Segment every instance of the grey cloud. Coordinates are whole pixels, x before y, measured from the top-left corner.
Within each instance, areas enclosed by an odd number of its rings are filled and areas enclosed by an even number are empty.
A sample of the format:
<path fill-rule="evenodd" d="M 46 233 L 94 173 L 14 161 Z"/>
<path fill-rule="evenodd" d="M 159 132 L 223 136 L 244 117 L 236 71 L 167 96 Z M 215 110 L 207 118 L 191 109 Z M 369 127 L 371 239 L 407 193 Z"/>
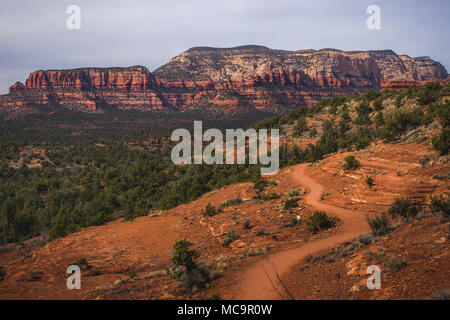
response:
<path fill-rule="evenodd" d="M 165 63 L 172 57 L 193 46 L 216 46 L 223 47 L 247 44 L 259 44 L 274 48 L 294 50 L 308 48 L 317 49 L 331 47 L 347 50 L 392 49 L 396 52 L 417 56 L 428 55 L 444 64 L 448 68 L 450 64 L 448 36 L 449 24 L 447 17 L 450 7 L 449 1 L 431 1 L 427 3 L 418 0 L 380 1 L 364 0 L 329 0 L 311 1 L 289 0 L 185 0 L 111 1 L 73 0 L 52 1 L 48 0 L 31 1 L 1 1 L 0 9 L 0 93 L 6 93 L 9 86 L 17 80 L 24 81 L 30 72 L 38 69 L 65 68 L 88 66 L 124 66 L 142 64 L 153 70 Z M 382 30 L 372 32 L 365 27 L 366 8 L 374 2 L 381 7 L 382 21 Z M 82 30 L 71 31 L 66 29 L 66 7 L 71 4 L 80 5 L 82 12 Z"/>

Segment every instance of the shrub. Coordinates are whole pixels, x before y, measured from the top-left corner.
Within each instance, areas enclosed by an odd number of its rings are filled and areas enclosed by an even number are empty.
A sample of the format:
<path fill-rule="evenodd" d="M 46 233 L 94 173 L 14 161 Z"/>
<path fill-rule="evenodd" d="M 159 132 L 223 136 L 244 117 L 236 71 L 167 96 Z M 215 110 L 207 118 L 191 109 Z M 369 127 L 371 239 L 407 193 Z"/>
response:
<path fill-rule="evenodd" d="M 365 180 L 366 185 L 370 188 L 372 187 L 374 183 L 374 179 L 372 177 L 368 176 L 367 176 Z"/>
<path fill-rule="evenodd" d="M 385 263 L 390 270 L 390 271 L 395 272 L 397 272 L 407 266 L 407 265 L 406 261 L 400 258 L 398 258 L 391 256 L 389 256 L 385 258 Z"/>
<path fill-rule="evenodd" d="M 374 236 L 369 234 L 367 235 L 362 235 L 357 238 L 358 241 L 364 246 L 366 246 L 370 244 L 375 241 Z"/>
<path fill-rule="evenodd" d="M 449 153 L 450 145 L 450 129 L 445 127 L 443 127 L 440 134 L 432 139 L 432 144 L 434 149 L 438 151 L 440 151 L 441 155 L 447 154 Z"/>
<path fill-rule="evenodd" d="M 336 218 L 332 218 L 328 217 L 326 213 L 323 211 L 316 211 L 310 216 L 308 221 L 307 222 L 308 228 L 310 232 L 315 233 L 321 230 L 328 229 L 332 227 L 336 224 Z"/>
<path fill-rule="evenodd" d="M 306 115 L 308 111 L 308 109 L 306 106 L 302 106 L 288 113 L 285 117 L 290 120 L 294 120 Z"/>
<path fill-rule="evenodd" d="M 281 198 L 281 194 L 279 194 L 275 192 L 274 192 L 269 195 L 269 199 L 279 199 Z"/>
<path fill-rule="evenodd" d="M 91 264 L 90 266 L 86 258 L 80 258 L 79 260 L 71 264 L 72 265 L 76 265 L 82 270 L 87 270 L 91 268 Z"/>
<path fill-rule="evenodd" d="M 376 127 L 381 127 L 385 124 L 384 115 L 383 117 L 383 112 L 380 111 L 376 114 L 375 119 L 375 123 Z"/>
<path fill-rule="evenodd" d="M 300 195 L 300 191 L 298 189 L 294 189 L 292 190 L 288 193 L 289 198 L 290 197 L 300 196 L 298 195 Z"/>
<path fill-rule="evenodd" d="M 308 130 L 306 118 L 304 117 L 302 117 L 298 119 L 294 128 L 294 133 L 293 131 L 294 136 L 298 136 L 302 133 Z"/>
<path fill-rule="evenodd" d="M 364 149 L 369 146 L 371 139 L 371 135 L 369 130 L 367 129 L 359 128 L 352 138 L 354 141 L 354 145 L 357 150 L 361 150 Z"/>
<path fill-rule="evenodd" d="M 178 280 L 180 284 L 180 290 L 183 292 L 192 292 L 194 293 L 198 291 L 198 289 L 202 289 L 206 288 L 207 283 L 211 280 L 209 274 L 207 270 L 203 268 L 195 268 L 195 269 L 188 271 L 182 274 Z"/>
<path fill-rule="evenodd" d="M 424 117 L 424 111 L 420 109 L 416 109 L 410 112 L 403 112 L 399 111 L 394 113 L 390 118 L 388 118 L 382 130 L 381 135 L 387 142 L 391 142 L 396 140 L 399 136 L 407 131 L 416 127 L 422 124 Z"/>
<path fill-rule="evenodd" d="M 133 280 L 138 279 L 138 275 L 135 273 L 137 272 L 131 271 L 128 276 L 129 276 L 129 279 Z"/>
<path fill-rule="evenodd" d="M 176 242 L 173 247 L 174 251 L 172 257 L 172 261 L 176 267 L 182 266 L 186 268 L 187 272 L 189 272 L 197 268 L 195 260 L 199 255 L 198 251 L 193 250 L 188 249 L 193 244 L 185 239 Z"/>
<path fill-rule="evenodd" d="M 299 163 L 304 162 L 304 152 L 297 145 L 293 145 L 292 148 L 288 148 L 288 144 L 284 144 L 281 148 L 280 153 L 281 151 L 281 157 L 280 161 L 282 166 L 289 165 L 293 165 Z"/>
<path fill-rule="evenodd" d="M 324 155 L 330 154 L 336 152 L 338 149 L 338 132 L 336 129 L 330 128 L 325 130 L 318 141 L 316 145 L 316 150 L 320 152 L 320 159 Z"/>
<path fill-rule="evenodd" d="M 216 209 L 216 207 L 211 205 L 209 202 L 205 208 L 201 210 L 201 214 L 204 216 L 210 217 L 215 215 L 219 213 L 221 211 L 218 209 Z"/>
<path fill-rule="evenodd" d="M 373 107 L 375 111 L 380 111 L 383 107 L 382 102 L 383 104 L 383 99 L 384 98 L 380 97 L 376 99 L 375 99 L 373 103 Z"/>
<path fill-rule="evenodd" d="M 264 191 L 264 190 L 268 183 L 268 181 L 263 179 L 258 179 L 255 183 L 253 187 L 254 191 L 255 189 L 258 194 L 259 194 Z"/>
<path fill-rule="evenodd" d="M 350 115 L 349 115 L 348 111 L 344 111 L 341 116 L 341 119 L 338 124 L 338 131 L 340 136 L 344 136 L 347 131 L 351 129 L 350 123 L 351 121 Z"/>
<path fill-rule="evenodd" d="M 346 101 L 347 97 L 343 96 L 334 96 L 334 97 L 330 99 L 328 105 L 330 105 L 332 107 L 336 107 L 342 104 Z"/>
<path fill-rule="evenodd" d="M 88 264 L 87 259 L 85 258 L 80 258 L 76 264 L 81 267 L 82 266 L 87 266 Z"/>
<path fill-rule="evenodd" d="M 432 213 L 436 213 L 443 212 L 448 215 L 450 215 L 450 198 L 446 200 L 444 198 L 441 194 L 439 198 L 436 196 L 432 196 L 430 199 L 431 201 L 429 205 L 430 210 Z"/>
<path fill-rule="evenodd" d="M 446 100 L 444 103 L 440 104 L 433 104 L 431 107 L 431 113 L 435 116 L 433 117 L 438 118 L 440 123 L 441 123 L 442 127 L 447 128 L 450 126 L 450 100 Z"/>
<path fill-rule="evenodd" d="M 220 205 L 219 209 L 222 208 L 230 206 L 239 204 L 243 202 L 241 198 L 240 197 L 236 197 L 238 198 L 226 200 L 225 202 Z"/>
<path fill-rule="evenodd" d="M 284 210 L 288 210 L 294 207 L 297 207 L 297 200 L 293 198 L 291 198 L 286 200 L 285 201 L 283 207 Z"/>
<path fill-rule="evenodd" d="M 358 115 L 355 120 L 355 124 L 359 125 L 357 126 L 362 126 L 366 125 L 366 126 L 371 124 L 371 120 L 369 116 L 369 114 L 360 114 L 362 115 Z"/>
<path fill-rule="evenodd" d="M 383 212 L 380 216 L 376 216 L 373 218 L 368 218 L 367 221 L 370 227 L 373 234 L 377 236 L 384 235 L 390 232 L 391 228 L 388 218 L 385 212 Z"/>
<path fill-rule="evenodd" d="M 344 161 L 343 168 L 345 170 L 355 170 L 359 168 L 360 167 L 360 163 L 353 155 L 349 155 L 344 158 L 345 163 Z"/>
<path fill-rule="evenodd" d="M 222 244 L 224 247 L 228 247 L 229 245 L 230 244 L 239 238 L 239 237 L 233 230 L 229 232 L 228 233 L 225 238 Z"/>
<path fill-rule="evenodd" d="M 171 274 L 172 278 L 175 279 L 180 279 L 181 277 L 184 273 L 184 272 L 181 268 L 177 267 L 173 268 L 172 270 L 168 270 L 169 274 Z"/>
<path fill-rule="evenodd" d="M 267 200 L 275 199 L 279 199 L 281 198 L 281 194 L 274 192 L 269 195 L 265 195 L 264 198 Z"/>
<path fill-rule="evenodd" d="M 400 108 L 402 106 L 403 102 L 404 94 L 402 93 L 397 95 L 394 103 L 397 108 Z"/>
<path fill-rule="evenodd" d="M 334 116 L 334 114 L 335 116 L 338 110 L 338 106 L 337 105 L 333 105 L 331 106 L 330 106 L 328 110 L 330 114 Z"/>
<path fill-rule="evenodd" d="M 247 217 L 243 222 L 243 229 L 246 230 L 250 229 L 250 221 Z"/>
<path fill-rule="evenodd" d="M 222 300 L 222 298 L 220 294 L 216 293 L 214 294 L 213 294 L 209 297 L 206 298 L 206 300 Z"/>
<path fill-rule="evenodd" d="M 429 205 L 429 208 L 432 213 L 441 213 L 442 215 L 441 222 L 446 222 L 450 221 L 450 198 L 446 200 L 444 199 L 442 195 L 440 195 L 439 199 L 436 195 L 436 197 L 432 196 L 431 201 Z"/>
<path fill-rule="evenodd" d="M 147 211 L 148 210 L 137 209 L 131 205 L 129 204 L 128 204 L 125 209 L 124 220 L 127 221 L 132 221 L 138 217 L 145 215 L 145 214 Z"/>
<path fill-rule="evenodd" d="M 408 219 L 412 218 L 416 216 L 418 212 L 418 208 L 409 201 L 411 200 L 405 199 L 400 199 L 396 198 L 389 210 L 388 212 L 394 219 L 396 216 L 400 216 L 404 219 Z"/>
<path fill-rule="evenodd" d="M 256 129 L 265 128 L 279 128 L 282 120 L 280 115 L 276 115 L 276 116 L 272 118 L 267 118 L 256 122 L 251 126 Z"/>
<path fill-rule="evenodd" d="M 425 105 L 429 104 L 435 101 L 439 96 L 439 91 L 440 91 L 442 87 L 441 86 L 438 82 L 430 82 L 428 83 L 427 83 L 423 86 L 417 88 L 417 100 L 420 104 Z"/>
<path fill-rule="evenodd" d="M 4 280 L 4 279 L 6 275 L 6 269 L 2 266 L 0 264 L 0 281 Z"/>
<path fill-rule="evenodd" d="M 180 290 L 184 292 L 195 292 L 199 289 L 205 288 L 210 280 L 214 280 L 223 274 L 219 271 L 213 269 L 211 265 L 204 263 L 197 265 L 195 260 L 199 255 L 197 251 L 188 249 L 192 244 L 185 239 L 177 241 L 174 245 L 174 251 L 172 256 L 172 260 L 175 266 L 171 272 L 173 278 L 178 280 L 180 285 Z"/>
<path fill-rule="evenodd" d="M 371 113 L 372 111 L 372 109 L 366 101 L 362 101 L 356 108 L 357 114 L 361 116 L 362 115 L 367 115 Z"/>
<path fill-rule="evenodd" d="M 281 194 L 279 194 L 275 192 L 274 192 L 270 194 L 267 194 L 259 195 L 252 197 L 255 199 L 266 200 L 279 199 L 281 198 Z"/>
<path fill-rule="evenodd" d="M 363 98 L 367 99 L 368 101 L 372 101 L 376 99 L 382 95 L 381 93 L 372 89 L 370 89 L 370 90 L 363 94 Z"/>

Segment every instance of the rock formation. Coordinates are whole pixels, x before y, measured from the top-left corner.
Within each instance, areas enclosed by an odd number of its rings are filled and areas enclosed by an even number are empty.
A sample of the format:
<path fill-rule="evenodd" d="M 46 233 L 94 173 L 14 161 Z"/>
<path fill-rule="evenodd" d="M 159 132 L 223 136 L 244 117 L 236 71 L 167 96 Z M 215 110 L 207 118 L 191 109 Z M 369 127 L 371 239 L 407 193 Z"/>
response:
<path fill-rule="evenodd" d="M 70 109 L 92 112 L 98 112 L 112 106 L 124 110 L 157 111 L 180 111 L 201 110 L 213 114 L 224 114 L 231 113 L 244 114 L 257 110 L 269 112 L 285 112 L 302 105 L 310 106 L 325 97 L 346 93 L 358 94 L 372 88 L 389 88 L 391 82 L 393 87 L 403 84 L 409 87 L 418 82 L 447 79 L 447 71 L 441 64 L 427 57 L 412 58 L 405 55 L 397 55 L 392 50 L 347 52 L 333 49 L 289 51 L 275 50 L 260 46 L 243 46 L 227 49 L 203 47 L 192 48 L 173 58 L 165 65 L 150 73 L 146 67 L 136 66 L 125 68 L 82 68 L 78 69 L 37 71 L 31 73 L 25 84 L 17 82 L 10 88 L 9 94 L 0 96 L 0 106 L 15 108 L 26 106 L 52 104 Z"/>

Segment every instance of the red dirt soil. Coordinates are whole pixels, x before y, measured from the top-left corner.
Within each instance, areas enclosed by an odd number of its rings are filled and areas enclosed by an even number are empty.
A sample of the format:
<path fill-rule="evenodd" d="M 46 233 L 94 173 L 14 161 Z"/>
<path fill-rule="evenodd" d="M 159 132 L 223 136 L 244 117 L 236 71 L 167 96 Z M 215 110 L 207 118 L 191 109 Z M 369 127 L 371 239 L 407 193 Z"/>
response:
<path fill-rule="evenodd" d="M 282 274 L 299 261 L 307 256 L 354 238 L 369 231 L 369 228 L 365 220 L 364 216 L 360 213 L 329 205 L 324 204 L 319 201 L 324 187 L 305 174 L 305 170 L 309 164 L 302 164 L 293 167 L 291 174 L 295 180 L 303 185 L 307 188 L 308 192 L 305 198 L 307 204 L 312 206 L 318 210 L 324 210 L 329 214 L 338 217 L 343 224 L 342 231 L 338 234 L 319 240 L 314 240 L 297 248 L 283 251 L 272 255 L 250 267 L 242 275 L 243 280 L 232 297 L 224 297 L 226 298 L 241 299 L 245 300 L 252 299 L 284 299 L 289 298 L 288 294 L 277 279 L 277 273 Z"/>
<path fill-rule="evenodd" d="M 312 280 L 298 278 L 312 275 L 297 272 L 307 256 L 320 253 L 369 231 L 364 214 L 364 209 L 370 215 L 386 210 L 395 197 L 411 197 L 418 202 L 427 202 L 431 194 L 449 195 L 448 180 L 434 179 L 436 175 L 445 176 L 449 171 L 448 157 L 438 157 L 428 144 L 399 143 L 394 145 L 377 144 L 355 154 L 361 165 L 360 169 L 350 172 L 342 171 L 343 158 L 349 153 L 337 153 L 313 165 L 303 164 L 283 169 L 268 179 L 277 184 L 266 187 L 267 195 L 276 192 L 282 195 L 282 199 L 264 200 L 252 199 L 256 194 L 252 183 L 235 184 L 206 194 L 196 201 L 162 212 L 157 216 L 141 217 L 132 222 L 125 222 L 121 219 L 102 226 L 88 228 L 49 243 L 42 247 L 33 246 L 12 250 L 0 250 L 0 264 L 6 268 L 6 277 L 0 284 L 0 299 L 177 299 L 184 298 L 201 299 L 216 293 L 227 299 L 286 299 L 291 297 L 278 277 L 282 279 L 295 298 L 322 298 L 294 288 L 294 283 Z M 182 293 L 178 288 L 178 283 L 164 272 L 171 266 L 171 252 L 174 242 L 186 237 L 200 253 L 200 261 L 222 264 L 223 276 L 211 282 L 208 289 L 193 294 Z M 323 210 L 340 219 L 336 227 L 313 235 L 306 229 L 306 220 L 314 210 Z M 82 273 L 82 290 L 68 290 L 66 286 L 66 267 L 84 257 L 93 268 Z M 448 267 L 448 242 L 444 241 L 439 247 L 431 248 L 427 258 L 436 261 L 435 269 L 442 270 L 445 261 Z M 223 212 L 212 217 L 203 217 L 200 212 L 209 203 L 216 206 L 239 196 L 245 202 L 224 208 Z M 291 190 L 307 188 L 307 194 L 298 198 L 298 207 L 283 211 L 282 206 Z M 424 272 L 409 283 L 409 296 L 421 296 L 418 281 L 426 286 L 429 273 Z M 221 245 L 225 235 L 233 229 L 241 237 L 226 248 Z M 317 281 L 325 281 L 333 270 L 318 266 L 322 272 L 315 275 Z M 417 230 L 406 227 L 398 231 L 404 239 L 413 238 Z M 435 235 L 432 224 L 424 224 L 421 233 Z M 374 177 L 375 185 L 370 189 L 363 181 L 367 175 Z M 441 280 L 446 283 L 440 271 L 428 282 L 433 285 Z M 407 281 L 406 276 L 392 278 L 398 286 Z M 250 219 L 251 229 L 242 228 L 244 219 Z M 387 250 L 402 244 L 386 241 Z M 391 294 L 378 297 L 400 298 L 397 290 Z M 140 280 L 131 280 L 128 275 L 133 272 L 139 275 Z M 422 157 L 430 158 L 426 165 L 418 165 Z M 255 231 L 263 227 L 267 233 L 258 236 Z M 294 217 L 300 223 L 288 225 Z M 415 268 L 418 273 L 423 271 L 418 263 Z M 412 252 L 409 264 L 413 264 L 415 257 Z M 406 245 L 405 250 L 413 250 L 412 245 Z M 306 287 L 315 290 L 313 285 Z"/>

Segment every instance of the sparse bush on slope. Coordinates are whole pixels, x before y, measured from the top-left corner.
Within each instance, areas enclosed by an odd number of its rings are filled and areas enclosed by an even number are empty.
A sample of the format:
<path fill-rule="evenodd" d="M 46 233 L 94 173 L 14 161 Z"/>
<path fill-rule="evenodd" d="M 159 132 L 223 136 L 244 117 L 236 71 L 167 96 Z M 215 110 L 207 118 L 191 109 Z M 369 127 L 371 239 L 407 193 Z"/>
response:
<path fill-rule="evenodd" d="M 4 279 L 6 275 L 6 270 L 1 264 L 0 267 L 0 281 L 4 280 Z"/>
<path fill-rule="evenodd" d="M 416 97 L 418 102 L 422 105 L 427 105 L 436 101 L 436 100 L 440 95 L 440 91 L 443 87 L 437 82 L 429 82 L 424 85 L 416 88 L 414 88 L 413 93 Z"/>
<path fill-rule="evenodd" d="M 225 247 L 227 247 L 233 242 L 239 238 L 239 235 L 233 230 L 229 232 L 228 233 L 225 238 L 222 244 Z"/>
<path fill-rule="evenodd" d="M 188 241 L 184 239 L 176 242 L 173 247 L 174 251 L 172 255 L 172 261 L 175 267 L 172 271 L 172 276 L 179 281 L 181 291 L 186 292 L 196 292 L 197 290 L 205 288 L 207 283 L 211 280 L 210 273 L 206 268 L 200 267 L 197 264 L 195 260 L 201 255 L 195 250 L 188 249 L 193 245 Z"/>
<path fill-rule="evenodd" d="M 294 133 L 293 131 L 294 136 L 300 136 L 303 132 L 308 131 L 308 129 L 307 122 L 305 117 L 302 117 L 298 119 L 294 128 Z"/>
<path fill-rule="evenodd" d="M 388 213 L 394 218 L 398 216 L 402 217 L 404 219 L 409 219 L 413 218 L 418 214 L 419 210 L 415 205 L 411 203 L 409 199 L 402 199 L 396 198 L 398 199 L 395 199 L 392 205 L 389 209 Z"/>
<path fill-rule="evenodd" d="M 433 138 L 432 141 L 433 148 L 438 151 L 443 155 L 448 154 L 450 149 L 450 128 L 446 127 L 443 127 L 440 134 Z"/>
<path fill-rule="evenodd" d="M 399 111 L 396 112 L 390 117 L 386 120 L 381 132 L 381 137 L 385 139 L 388 142 L 392 142 L 398 139 L 400 135 L 401 135 L 407 131 L 419 126 L 423 123 L 423 119 L 424 113 L 422 109 L 416 109 L 411 112 Z"/>
<path fill-rule="evenodd" d="M 220 213 L 221 210 L 216 208 L 215 206 L 212 206 L 209 202 L 205 208 L 201 210 L 201 214 L 204 216 L 209 217 L 211 217 L 219 213 Z"/>
<path fill-rule="evenodd" d="M 383 212 L 379 217 L 378 215 L 373 218 L 368 218 L 368 220 L 367 221 L 370 227 L 373 234 L 377 236 L 385 235 L 386 234 L 390 232 L 391 228 L 388 218 L 385 212 Z"/>
<path fill-rule="evenodd" d="M 450 221 L 450 199 L 449 197 L 446 201 L 442 195 L 439 196 L 441 197 L 433 196 L 431 197 L 431 201 L 429 205 L 429 210 L 430 208 L 431 213 L 441 213 L 441 222 L 446 222 Z"/>
<path fill-rule="evenodd" d="M 343 167 L 344 170 L 355 170 L 359 168 L 360 167 L 360 163 L 353 155 L 349 155 L 344 158 L 344 162 Z"/>
<path fill-rule="evenodd" d="M 366 185 L 370 188 L 372 187 L 374 183 L 374 179 L 372 177 L 368 176 L 367 176 L 365 180 Z"/>
<path fill-rule="evenodd" d="M 318 231 L 328 229 L 332 227 L 336 224 L 336 218 L 332 217 L 331 218 L 323 211 L 317 211 L 312 214 L 307 222 L 308 227 L 309 231 L 313 233 L 317 233 Z"/>

